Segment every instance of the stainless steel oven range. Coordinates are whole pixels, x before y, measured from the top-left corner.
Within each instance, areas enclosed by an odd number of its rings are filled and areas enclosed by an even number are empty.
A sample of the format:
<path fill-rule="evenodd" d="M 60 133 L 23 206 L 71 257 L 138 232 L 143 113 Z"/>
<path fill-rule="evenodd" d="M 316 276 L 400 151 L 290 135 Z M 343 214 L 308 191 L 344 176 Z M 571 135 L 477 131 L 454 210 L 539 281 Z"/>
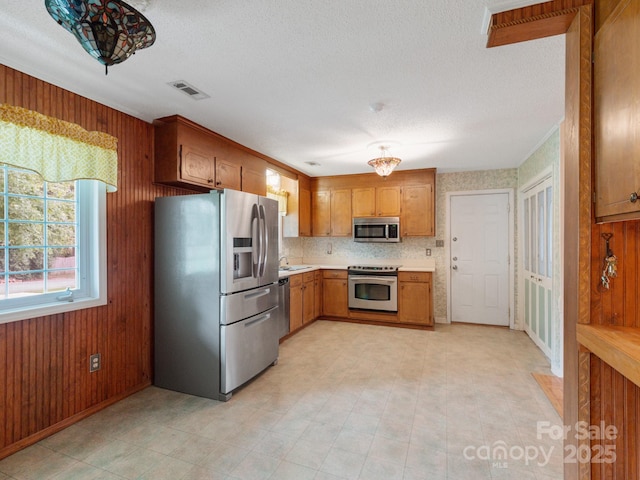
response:
<path fill-rule="evenodd" d="M 350 309 L 360 309 L 389 312 L 397 312 L 397 280 L 398 270 L 400 266 L 396 265 L 390 266 L 357 266 L 348 266 L 348 305 Z"/>

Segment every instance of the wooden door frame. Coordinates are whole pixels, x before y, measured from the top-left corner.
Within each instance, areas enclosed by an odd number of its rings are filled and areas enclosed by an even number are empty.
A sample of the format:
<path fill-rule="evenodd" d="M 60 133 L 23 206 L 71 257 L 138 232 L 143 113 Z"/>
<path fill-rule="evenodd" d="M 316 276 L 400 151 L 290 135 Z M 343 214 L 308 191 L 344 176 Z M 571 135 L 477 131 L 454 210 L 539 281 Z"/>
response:
<path fill-rule="evenodd" d="M 514 234 L 515 224 L 514 189 L 488 189 L 484 190 L 460 191 L 446 192 L 445 234 L 444 239 L 445 246 L 444 255 L 444 261 L 446 274 L 447 296 L 447 310 L 446 323 L 451 323 L 451 298 L 452 294 L 450 240 L 451 236 L 450 232 L 451 220 L 451 201 L 452 197 L 459 196 L 501 194 L 508 194 L 509 207 L 508 210 L 508 248 L 509 252 L 508 275 L 509 319 L 509 329 L 515 329 L 514 321 L 515 317 L 515 292 L 514 285 L 516 260 L 514 256 L 515 248 Z"/>

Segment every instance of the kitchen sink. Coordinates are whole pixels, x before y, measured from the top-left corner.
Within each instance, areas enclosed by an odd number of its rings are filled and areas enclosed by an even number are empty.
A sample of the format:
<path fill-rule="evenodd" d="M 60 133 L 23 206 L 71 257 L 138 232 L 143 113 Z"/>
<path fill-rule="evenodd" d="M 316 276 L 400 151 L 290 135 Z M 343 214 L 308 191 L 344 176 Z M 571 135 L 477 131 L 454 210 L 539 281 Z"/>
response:
<path fill-rule="evenodd" d="M 288 265 L 286 266 L 281 266 L 280 265 L 279 270 L 284 271 L 293 271 L 311 268 L 311 266 L 307 265 Z"/>

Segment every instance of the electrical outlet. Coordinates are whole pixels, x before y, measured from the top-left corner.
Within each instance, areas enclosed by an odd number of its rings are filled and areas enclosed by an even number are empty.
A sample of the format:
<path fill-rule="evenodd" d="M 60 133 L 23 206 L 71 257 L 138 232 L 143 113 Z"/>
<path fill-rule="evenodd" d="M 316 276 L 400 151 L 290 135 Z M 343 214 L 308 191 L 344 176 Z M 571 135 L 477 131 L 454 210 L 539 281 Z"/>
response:
<path fill-rule="evenodd" d="M 436 247 L 444 247 L 444 240 L 436 240 Z"/>
<path fill-rule="evenodd" d="M 90 356 L 90 373 L 93 372 L 100 370 L 101 366 L 101 353 L 97 353 Z"/>
<path fill-rule="evenodd" d="M 430 248 L 426 248 L 426 256 L 431 256 L 431 250 Z"/>

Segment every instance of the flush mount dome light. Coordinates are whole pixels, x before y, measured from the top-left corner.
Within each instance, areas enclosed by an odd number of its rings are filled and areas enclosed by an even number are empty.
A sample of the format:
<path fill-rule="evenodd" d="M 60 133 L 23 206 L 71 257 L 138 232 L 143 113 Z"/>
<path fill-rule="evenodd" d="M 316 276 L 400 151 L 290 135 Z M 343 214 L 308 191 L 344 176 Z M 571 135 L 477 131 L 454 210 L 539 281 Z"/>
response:
<path fill-rule="evenodd" d="M 105 66 L 105 74 L 108 74 L 108 67 L 122 62 L 139 50 L 150 46 L 155 42 L 155 30 L 149 21 L 139 12 L 125 2 L 118 0 L 45 0 L 45 5 L 49 13 L 57 23 L 73 34 L 87 52 Z"/>

